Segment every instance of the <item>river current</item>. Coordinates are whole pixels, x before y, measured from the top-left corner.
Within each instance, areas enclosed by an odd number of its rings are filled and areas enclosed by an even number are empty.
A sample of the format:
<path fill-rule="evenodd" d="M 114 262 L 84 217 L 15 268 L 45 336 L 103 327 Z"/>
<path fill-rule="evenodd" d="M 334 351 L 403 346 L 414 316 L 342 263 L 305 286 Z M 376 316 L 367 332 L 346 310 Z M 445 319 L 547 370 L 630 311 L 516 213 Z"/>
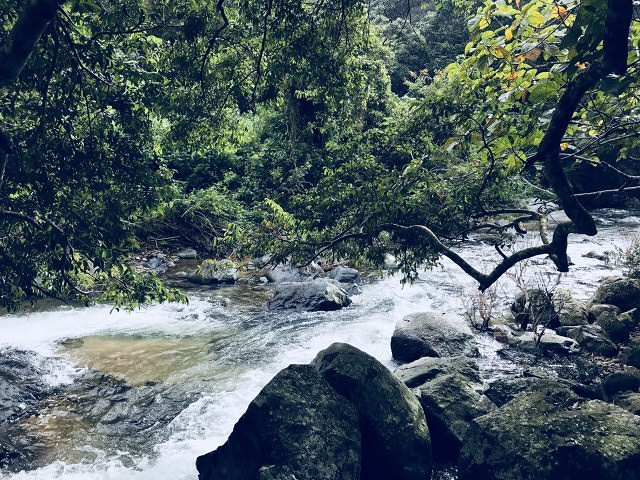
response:
<path fill-rule="evenodd" d="M 392 369 L 395 365 L 388 345 L 396 322 L 408 313 L 431 311 L 464 314 L 464 304 L 477 292 L 473 281 L 447 260 L 440 267 L 422 272 L 416 284 L 402 286 L 398 274 L 365 281 L 361 294 L 353 296 L 353 305 L 339 312 L 274 314 L 264 310 L 269 287 L 240 285 L 221 289 L 191 291 L 189 305 L 168 304 L 152 306 L 132 313 L 110 311 L 110 307 L 57 308 L 46 311 L 0 316 L 0 347 L 37 352 L 34 358 L 51 386 L 71 385 L 88 370 L 97 371 L 125 381 L 132 386 L 160 385 L 190 399 L 176 417 L 158 422 L 142 432 L 136 431 L 126 439 L 101 434 L 91 423 L 69 416 L 64 402 L 50 401 L 38 416 L 25 423 L 25 427 L 45 444 L 44 456 L 34 470 L 16 472 L 0 471 L 3 480 L 97 480 L 192 480 L 197 478 L 194 459 L 224 443 L 234 425 L 256 394 L 279 370 L 292 363 L 309 363 L 318 351 L 337 341 L 349 343 L 367 352 Z M 602 277 L 620 274 L 618 265 L 585 255 L 590 252 L 601 254 L 625 247 L 640 224 L 637 213 L 609 209 L 598 215 L 600 234 L 596 237 L 571 236 L 569 253 L 575 266 L 561 280 L 560 287 L 571 290 L 578 299 L 590 297 Z M 496 353 L 499 347 L 491 338 L 479 337 L 482 356 L 479 363 L 486 379 L 519 368 Z M 479 241 L 468 243 L 460 250 L 474 265 L 488 267 L 499 258 L 492 248 Z M 531 261 L 526 275 L 540 278 L 554 276 L 552 264 L 546 259 Z M 499 310 L 506 310 L 517 289 L 507 277 L 498 288 Z M 147 415 L 143 409 L 131 411 L 131 415 Z M 154 440 L 151 446 L 147 440 L 151 434 Z"/>

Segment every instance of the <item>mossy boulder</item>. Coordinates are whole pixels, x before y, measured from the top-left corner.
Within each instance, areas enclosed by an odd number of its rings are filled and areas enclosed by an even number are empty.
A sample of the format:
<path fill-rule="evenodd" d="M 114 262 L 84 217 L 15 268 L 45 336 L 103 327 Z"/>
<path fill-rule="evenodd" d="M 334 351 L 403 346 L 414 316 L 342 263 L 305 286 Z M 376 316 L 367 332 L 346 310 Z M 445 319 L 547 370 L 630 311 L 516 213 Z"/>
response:
<path fill-rule="evenodd" d="M 609 480 L 640 480 L 640 418 L 617 406 L 598 400 L 587 400 L 560 386 L 547 386 L 531 392 L 520 394 L 501 408 L 474 420 L 464 440 L 459 460 L 459 480 L 584 480 L 588 479 Z"/>

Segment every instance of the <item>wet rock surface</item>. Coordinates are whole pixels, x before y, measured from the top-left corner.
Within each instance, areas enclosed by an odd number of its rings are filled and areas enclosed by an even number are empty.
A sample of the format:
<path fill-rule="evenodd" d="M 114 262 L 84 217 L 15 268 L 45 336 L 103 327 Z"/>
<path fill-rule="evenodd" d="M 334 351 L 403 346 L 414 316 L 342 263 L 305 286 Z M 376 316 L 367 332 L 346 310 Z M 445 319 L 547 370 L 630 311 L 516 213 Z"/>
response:
<path fill-rule="evenodd" d="M 347 293 L 342 287 L 342 285 L 334 280 L 326 279 L 315 279 L 315 280 L 304 282 L 281 283 L 276 286 L 274 294 L 268 305 L 268 310 L 279 311 L 293 310 L 296 311 L 332 311 L 341 309 L 350 305 L 351 301 Z"/>
<path fill-rule="evenodd" d="M 431 441 L 423 410 L 412 392 L 377 360 L 365 353 L 347 344 L 337 343 L 318 353 L 312 364 L 324 377 L 331 386 L 354 406 L 358 412 L 362 445 L 362 467 L 361 478 L 371 480 L 422 480 L 429 476 L 432 466 Z"/>
<path fill-rule="evenodd" d="M 461 355 L 476 356 L 478 352 L 475 337 L 464 319 L 460 317 L 429 312 L 408 315 L 397 323 L 391 339 L 391 349 L 394 359 L 400 362 L 411 362 L 422 357 L 445 357 Z"/>
<path fill-rule="evenodd" d="M 192 283 L 203 285 L 215 285 L 234 284 L 238 279 L 238 271 L 234 263 L 229 260 L 207 260 L 200 265 L 195 272 L 188 275 L 187 278 Z"/>
<path fill-rule="evenodd" d="M 474 420 L 464 441 L 459 460 L 460 480 L 554 479 L 581 480 L 588 478 L 607 480 L 632 479 L 640 478 L 640 418 L 614 405 L 597 400 L 585 400 L 566 388 L 549 386 L 519 395 L 499 409 Z"/>
<path fill-rule="evenodd" d="M 614 305 L 624 312 L 640 306 L 640 280 L 624 277 L 611 277 L 603 280 L 591 299 L 591 304 L 607 304 Z"/>
<path fill-rule="evenodd" d="M 291 365 L 277 374 L 251 403 L 244 415 L 240 418 L 227 442 L 211 453 L 198 457 L 196 464 L 200 480 L 242 480 L 295 478 L 301 480 L 313 480 L 325 478 L 340 480 L 359 480 L 361 446 L 358 415 L 354 407 L 330 387 L 322 375 L 309 365 Z"/>

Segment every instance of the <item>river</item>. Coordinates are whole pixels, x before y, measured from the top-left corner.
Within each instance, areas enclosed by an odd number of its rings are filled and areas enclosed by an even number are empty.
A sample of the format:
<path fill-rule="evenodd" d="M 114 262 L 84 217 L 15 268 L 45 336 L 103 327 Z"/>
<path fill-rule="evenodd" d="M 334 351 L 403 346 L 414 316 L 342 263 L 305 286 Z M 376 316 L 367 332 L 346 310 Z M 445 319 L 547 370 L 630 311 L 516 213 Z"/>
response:
<path fill-rule="evenodd" d="M 69 394 L 50 397 L 37 416 L 23 422 L 24 430 L 42 443 L 42 452 L 30 471 L 0 471 L 0 478 L 7 480 L 38 479 L 188 480 L 197 478 L 194 459 L 223 443 L 251 400 L 276 372 L 292 363 L 308 363 L 318 351 L 336 341 L 347 342 L 370 353 L 390 368 L 394 368 L 389 343 L 396 322 L 409 313 L 424 311 L 464 313 L 463 305 L 475 292 L 474 283 L 449 261 L 433 270 L 422 272 L 416 284 L 403 286 L 398 275 L 368 280 L 351 307 L 338 312 L 277 314 L 264 311 L 268 286 L 235 286 L 221 289 L 191 291 L 189 305 L 156 305 L 131 313 L 111 311 L 110 307 L 56 308 L 45 311 L 0 316 L 0 347 L 31 351 L 44 381 L 62 392 L 89 371 L 97 371 L 127 382 L 134 389 L 155 385 L 160 399 L 166 390 L 185 401 L 177 415 L 126 432 L 121 436 L 110 434 L 103 419 L 101 425 L 69 412 Z M 575 265 L 561 280 L 561 287 L 571 290 L 577 298 L 588 298 L 602 277 L 619 274 L 619 267 L 584 255 L 591 251 L 601 254 L 626 245 L 640 224 L 639 214 L 609 209 L 598 215 L 600 234 L 594 238 L 571 236 L 569 252 Z M 491 338 L 479 337 L 482 354 L 480 365 L 487 379 L 519 367 L 497 354 L 498 346 Z M 494 250 L 478 241 L 463 246 L 462 252 L 473 264 L 487 266 L 497 258 Z M 555 275 L 550 261 L 539 259 L 531 263 L 527 276 L 544 278 Z M 516 288 L 507 278 L 498 289 L 500 308 L 506 310 Z M 143 405 L 156 405 L 150 402 L 127 410 L 128 415 L 149 416 Z"/>

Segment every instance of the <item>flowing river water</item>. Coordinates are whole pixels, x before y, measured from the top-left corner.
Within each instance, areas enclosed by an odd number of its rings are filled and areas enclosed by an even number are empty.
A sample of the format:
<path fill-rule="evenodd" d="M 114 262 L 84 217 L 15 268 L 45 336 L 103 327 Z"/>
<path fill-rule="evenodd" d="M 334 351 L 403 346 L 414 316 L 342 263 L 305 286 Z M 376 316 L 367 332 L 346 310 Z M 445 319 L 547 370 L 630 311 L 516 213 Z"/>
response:
<path fill-rule="evenodd" d="M 325 313 L 271 313 L 264 310 L 270 287 L 241 285 L 214 290 L 193 290 L 188 305 L 157 305 L 130 313 L 111 311 L 110 307 L 56 308 L 45 311 L 0 316 L 0 348 L 35 352 L 31 358 L 45 382 L 55 389 L 72 389 L 73 394 L 53 395 L 40 408 L 39 414 L 21 423 L 26 436 L 40 443 L 40 456 L 27 471 L 0 470 L 0 478 L 7 480 L 36 479 L 195 480 L 195 458 L 222 444 L 256 393 L 281 369 L 292 363 L 308 363 L 318 351 L 337 341 L 347 342 L 373 355 L 390 368 L 395 368 L 389 345 L 395 323 L 410 312 L 431 311 L 464 314 L 463 304 L 476 292 L 473 281 L 447 260 L 442 266 L 421 273 L 419 280 L 411 286 L 402 286 L 398 275 L 367 281 L 348 309 Z M 620 274 L 619 266 L 583 256 L 589 252 L 602 253 L 625 247 L 640 224 L 638 213 L 609 209 L 598 215 L 600 234 L 594 238 L 572 236 L 569 251 L 574 264 L 559 286 L 571 290 L 577 298 L 588 298 L 604 276 Z M 126 381 L 132 389 L 152 389 L 153 399 L 129 405 L 124 413 L 133 428 L 116 415 L 111 421 L 101 418 L 101 424 L 69 412 L 78 409 L 73 396 L 82 397 L 86 372 L 100 372 L 109 378 Z M 479 335 L 481 372 L 488 379 L 522 368 L 498 353 L 499 345 L 493 340 Z M 461 251 L 475 266 L 489 265 L 497 260 L 495 250 L 479 241 L 466 244 Z M 526 275 L 542 278 L 554 272 L 551 263 L 543 258 L 532 261 Z M 507 278 L 498 289 L 500 309 L 505 311 L 517 288 Z M 178 410 L 167 418 L 153 415 L 167 392 Z"/>

